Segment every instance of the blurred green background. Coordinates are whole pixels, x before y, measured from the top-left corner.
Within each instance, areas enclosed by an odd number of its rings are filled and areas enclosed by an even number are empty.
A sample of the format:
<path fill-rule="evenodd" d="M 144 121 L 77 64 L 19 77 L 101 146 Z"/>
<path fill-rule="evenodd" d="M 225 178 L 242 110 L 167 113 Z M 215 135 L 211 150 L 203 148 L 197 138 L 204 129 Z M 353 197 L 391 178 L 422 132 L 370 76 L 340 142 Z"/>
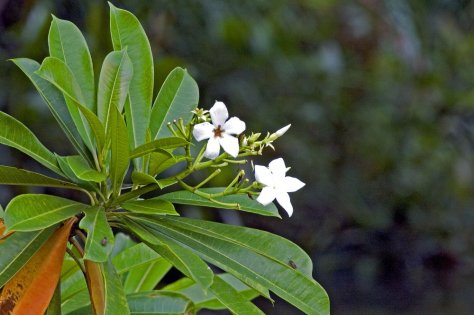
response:
<path fill-rule="evenodd" d="M 474 309 L 474 40 L 474 1 L 456 0 L 267 0 L 224 1 L 216 0 L 184 1 L 114 1 L 115 5 L 129 10 L 139 17 L 150 39 L 155 59 L 156 92 L 170 70 L 176 66 L 186 67 L 200 85 L 201 107 L 209 108 L 216 99 L 224 101 L 232 114 L 246 121 L 249 131 L 273 131 L 289 123 L 294 125 L 258 163 L 264 164 L 281 155 L 292 168 L 289 174 L 308 183 L 304 189 L 292 194 L 295 215 L 279 220 L 226 212 L 188 210 L 188 214 L 211 216 L 218 220 L 261 228 L 287 237 L 304 248 L 314 260 L 314 276 L 327 290 L 331 299 L 333 314 L 471 314 Z M 41 61 L 47 54 L 47 34 L 52 13 L 77 24 L 84 32 L 92 53 L 96 74 L 110 47 L 108 9 L 106 1 L 52 0 L 1 0 L 0 8 L 0 109 L 24 121 L 49 148 L 66 155 L 71 149 L 32 85 L 7 58 L 28 57 Z M 0 163 L 35 170 L 42 169 L 22 154 L 2 147 L 0 151 Z M 299 314 L 292 308 L 278 299 L 274 307 L 267 301 L 257 302 L 269 314 Z M 4 207 L 9 199 L 25 189 L 1 187 L 0 202 Z"/>

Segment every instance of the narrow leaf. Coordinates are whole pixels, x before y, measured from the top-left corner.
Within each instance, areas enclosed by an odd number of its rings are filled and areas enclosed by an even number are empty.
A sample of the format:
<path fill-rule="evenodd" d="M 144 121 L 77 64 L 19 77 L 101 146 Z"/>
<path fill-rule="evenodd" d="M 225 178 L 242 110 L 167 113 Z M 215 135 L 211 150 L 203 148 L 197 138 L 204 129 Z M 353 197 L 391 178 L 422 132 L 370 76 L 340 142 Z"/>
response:
<path fill-rule="evenodd" d="M 124 273 L 135 267 L 142 266 L 160 259 L 160 256 L 155 251 L 150 248 L 144 243 L 140 243 L 126 249 L 122 251 L 114 257 L 113 257 L 112 261 L 115 267 L 118 274 Z"/>
<path fill-rule="evenodd" d="M 184 314 L 192 314 L 194 307 L 191 301 L 183 295 L 175 292 L 153 291 L 149 292 L 144 292 L 128 295 L 127 298 L 130 309 L 132 315 L 149 314 L 175 315 Z"/>
<path fill-rule="evenodd" d="M 58 174 L 63 175 L 57 164 L 55 155 L 45 147 L 29 129 L 22 123 L 11 116 L 3 112 L 0 112 L 0 143 L 17 149 L 31 157 L 40 163 Z"/>
<path fill-rule="evenodd" d="M 37 173 L 25 170 L 7 166 L 0 165 L 0 184 L 11 185 L 39 186 L 48 187 L 54 187 L 72 189 L 81 189 L 77 185 L 50 177 Z"/>
<path fill-rule="evenodd" d="M 96 170 L 91 168 L 87 162 L 80 156 L 69 156 L 65 158 L 67 162 L 76 176 L 80 179 L 86 181 L 91 181 L 99 183 L 106 180 L 106 175 Z"/>
<path fill-rule="evenodd" d="M 105 210 L 100 207 L 91 207 L 83 211 L 86 214 L 79 224 L 80 228 L 87 230 L 87 239 L 85 247 L 85 253 L 83 258 L 86 259 L 97 262 L 106 262 L 114 246 L 114 236 L 106 217 Z"/>
<path fill-rule="evenodd" d="M 122 113 L 126 98 L 129 88 L 129 84 L 133 74 L 132 64 L 126 50 L 112 52 L 107 55 L 103 63 L 100 74 L 98 96 L 98 108 L 97 110 L 99 119 L 103 122 L 107 129 L 107 120 L 110 115 L 110 107 L 115 106 Z"/>
<path fill-rule="evenodd" d="M 237 194 L 211 198 L 210 194 L 218 194 L 223 192 L 226 188 L 204 188 L 198 190 L 201 192 L 209 195 L 209 198 L 205 198 L 189 191 L 178 191 L 162 195 L 156 198 L 168 201 L 177 204 L 181 204 L 219 208 L 225 208 L 239 210 L 258 214 L 268 216 L 280 217 L 277 208 L 273 203 L 265 206 L 250 198 L 245 194 Z M 217 200 L 220 203 L 216 203 L 211 200 Z"/>
<path fill-rule="evenodd" d="M 257 289 L 258 285 L 266 287 L 307 314 L 329 314 L 329 299 L 323 288 L 310 277 L 309 271 L 311 263 L 309 257 L 298 247 L 287 240 L 272 234 L 248 228 L 231 226 L 223 224 L 177 217 L 153 216 L 153 224 L 147 223 L 149 228 L 154 225 L 153 232 L 165 235 L 187 246 L 206 260 L 235 276 L 250 286 Z"/>
<path fill-rule="evenodd" d="M 104 146 L 104 129 L 98 118 L 91 109 L 85 105 L 85 99 L 82 94 L 81 89 L 72 72 L 67 65 L 60 59 L 53 57 L 48 57 L 44 59 L 40 68 L 36 73 L 41 77 L 56 86 L 63 94 L 70 113 L 79 133 L 91 152 L 95 153 L 95 148 L 93 145 L 93 137 L 91 133 L 92 128 L 99 150 Z"/>
<path fill-rule="evenodd" d="M 178 67 L 173 70 L 168 76 L 162 86 L 156 98 L 151 112 L 150 127 L 152 138 L 156 139 L 172 135 L 166 125 L 167 123 L 182 118 L 186 123 L 193 115 L 191 111 L 197 107 L 199 100 L 199 90 L 196 83 L 186 70 Z"/>
<path fill-rule="evenodd" d="M 90 297 L 91 305 L 94 311 L 93 314 L 104 315 L 105 305 L 105 282 L 102 270 L 101 269 L 101 263 L 97 263 L 89 260 L 84 260 L 84 264 L 86 272 L 86 279 L 89 293 Z"/>
<path fill-rule="evenodd" d="M 171 239 L 165 236 L 150 232 L 150 230 L 143 225 L 136 223 L 138 218 L 134 218 L 134 220 L 127 220 L 125 221 L 128 227 L 151 248 L 167 260 L 185 275 L 193 280 L 200 285 L 205 291 L 212 284 L 213 278 L 213 274 L 209 267 L 196 255 L 189 249 L 179 246 Z M 148 220 L 139 218 L 141 221 L 145 222 Z"/>
<path fill-rule="evenodd" d="M 73 145 L 79 154 L 89 161 L 91 156 L 88 154 L 88 150 L 83 141 L 76 128 L 69 112 L 62 93 L 53 85 L 39 76 L 35 73 L 40 67 L 39 63 L 33 60 L 24 58 L 11 59 L 25 74 L 32 82 L 48 106 L 52 114 L 62 129 L 69 140 Z"/>
<path fill-rule="evenodd" d="M 95 112 L 95 99 L 94 76 L 92 61 L 90 53 L 86 42 L 80 30 L 70 21 L 60 19 L 54 16 L 52 20 L 48 36 L 49 51 L 51 57 L 55 57 L 63 61 L 71 70 L 81 89 L 81 93 L 84 98 L 84 105 L 93 112 Z"/>
<path fill-rule="evenodd" d="M 36 194 L 23 194 L 12 199 L 5 210 L 5 224 L 9 231 L 32 231 L 48 227 L 75 215 L 87 207 L 86 205 L 70 200 L 50 195 Z"/>
<path fill-rule="evenodd" d="M 117 196 L 121 189 L 123 179 L 128 169 L 129 163 L 129 148 L 128 137 L 124 120 L 116 107 L 111 108 L 111 113 L 107 138 L 110 139 L 111 145 L 111 159 L 109 172 L 113 190 L 115 195 Z"/>
<path fill-rule="evenodd" d="M 0 297 L 0 309 L 7 314 L 43 314 L 46 310 L 54 293 L 56 287 L 60 276 L 62 264 L 70 231 L 76 219 L 72 217 L 66 224 L 56 231 L 31 259 L 5 286 Z"/>
<path fill-rule="evenodd" d="M 153 290 L 167 273 L 171 269 L 172 265 L 167 261 L 161 257 L 159 259 L 147 263 L 142 265 L 131 268 L 128 272 L 125 280 L 123 285 L 126 294 Z"/>
<path fill-rule="evenodd" d="M 167 215 L 180 215 L 176 211 L 173 204 L 165 200 L 153 199 L 146 200 L 127 201 L 121 204 L 122 208 L 136 213 L 154 214 Z"/>
<path fill-rule="evenodd" d="M 109 2 L 110 8 L 110 28 L 113 46 L 116 51 L 124 49 L 125 47 L 133 65 L 133 75 L 129 89 L 129 100 L 125 106 L 126 112 L 127 125 L 129 129 L 130 145 L 132 149 L 144 143 L 146 138 L 146 131 L 149 126 L 153 89 L 153 61 L 151 48 L 146 35 L 138 19 L 131 13 L 125 10 L 119 9 L 114 6 Z"/>
<path fill-rule="evenodd" d="M 119 277 L 118 276 L 112 263 L 110 261 L 101 264 L 101 270 L 104 277 L 105 303 L 105 307 L 103 313 L 99 312 L 99 314 L 117 314 L 124 315 L 130 314 L 130 312 L 126 297 Z"/>
<path fill-rule="evenodd" d="M 212 285 L 210 288 L 210 290 L 225 307 L 234 314 L 264 314 L 261 310 L 257 308 L 254 304 L 249 301 L 230 285 L 219 277 L 215 277 Z"/>
<path fill-rule="evenodd" d="M 147 154 L 152 152 L 159 151 L 160 153 L 167 154 L 166 150 L 171 149 L 175 149 L 179 147 L 183 147 L 189 143 L 185 139 L 178 137 L 169 137 L 155 140 L 142 145 L 136 148 L 130 152 L 130 157 L 131 159 L 135 158 L 140 157 Z M 172 157 L 171 153 L 168 153 L 169 157 Z"/>
<path fill-rule="evenodd" d="M 142 172 L 137 171 L 133 171 L 132 174 L 131 178 L 134 185 L 140 185 L 157 184 L 158 186 L 158 181 L 152 176 Z"/>
<path fill-rule="evenodd" d="M 21 269 L 26 262 L 32 257 L 47 239 L 51 236 L 55 229 L 55 227 L 51 227 L 46 229 L 32 232 L 15 232 L 3 241 L 0 241 L 0 252 L 2 253 L 0 256 L 0 287 L 3 287 L 4 284 L 13 277 L 16 272 Z M 3 225 L 0 220 L 0 226 Z"/>
<path fill-rule="evenodd" d="M 176 156 L 170 157 L 166 154 L 158 152 L 154 152 L 150 154 L 150 157 L 148 171 L 149 175 L 155 176 L 166 170 L 171 167 L 179 163 L 186 161 L 188 159 L 184 156 Z"/>

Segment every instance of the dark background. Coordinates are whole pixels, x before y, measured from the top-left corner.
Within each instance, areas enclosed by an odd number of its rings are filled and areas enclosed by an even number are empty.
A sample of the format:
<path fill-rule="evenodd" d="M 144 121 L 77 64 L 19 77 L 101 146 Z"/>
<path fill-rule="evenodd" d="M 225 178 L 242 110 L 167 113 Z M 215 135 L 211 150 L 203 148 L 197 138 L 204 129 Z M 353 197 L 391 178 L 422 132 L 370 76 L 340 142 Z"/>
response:
<path fill-rule="evenodd" d="M 289 174 L 307 182 L 307 187 L 291 195 L 295 210 L 293 217 L 280 220 L 209 210 L 191 214 L 260 228 L 285 236 L 303 247 L 312 257 L 315 267 L 314 277 L 328 290 L 334 314 L 472 314 L 474 310 L 474 179 L 473 175 L 474 115 L 474 1 L 434 0 L 361 0 L 357 1 L 319 0 L 161 1 L 113 1 L 116 6 L 130 10 L 140 19 L 150 39 L 155 59 L 156 92 L 170 70 L 177 66 L 186 67 L 199 84 L 201 97 L 200 106 L 208 109 L 216 99 L 226 102 L 231 113 L 246 121 L 248 131 L 273 131 L 289 123 L 294 125 L 276 144 L 276 152 L 268 151 L 261 164 L 281 155 L 292 168 Z M 84 32 L 92 53 L 96 73 L 111 46 L 107 3 L 103 1 L 43 0 L 0 0 L 0 109 L 22 120 L 50 148 L 62 155 L 72 151 L 32 85 L 7 58 L 28 57 L 41 61 L 47 54 L 47 36 L 51 13 L 74 22 Z M 0 163 L 38 171 L 45 171 L 21 153 L 1 147 Z M 273 309 L 268 301 L 258 301 L 268 314 L 300 314 L 279 300 Z M 10 198 L 26 189 L 1 187 L 0 202 L 4 207 Z"/>

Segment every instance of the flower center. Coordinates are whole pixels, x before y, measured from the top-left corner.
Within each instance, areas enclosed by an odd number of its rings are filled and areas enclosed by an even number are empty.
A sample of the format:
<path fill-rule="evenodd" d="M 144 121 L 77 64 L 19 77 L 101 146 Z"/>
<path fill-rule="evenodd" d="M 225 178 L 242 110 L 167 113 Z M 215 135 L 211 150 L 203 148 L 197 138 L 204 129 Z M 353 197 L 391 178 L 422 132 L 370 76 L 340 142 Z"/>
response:
<path fill-rule="evenodd" d="M 214 134 L 214 137 L 222 137 L 222 134 L 224 131 L 219 124 L 218 127 L 213 130 Z"/>

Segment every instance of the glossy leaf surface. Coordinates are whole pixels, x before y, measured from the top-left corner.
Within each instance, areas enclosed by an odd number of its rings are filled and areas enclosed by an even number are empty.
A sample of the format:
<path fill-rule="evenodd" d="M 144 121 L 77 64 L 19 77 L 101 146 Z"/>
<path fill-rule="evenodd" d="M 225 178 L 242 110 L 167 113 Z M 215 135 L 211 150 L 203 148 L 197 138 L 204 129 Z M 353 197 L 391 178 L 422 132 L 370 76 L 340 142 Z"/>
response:
<path fill-rule="evenodd" d="M 41 174 L 29 171 L 12 167 L 0 165 L 0 184 L 11 185 L 39 186 L 48 187 L 54 187 L 72 189 L 80 189 L 77 185 L 67 182 L 46 176 Z"/>
<path fill-rule="evenodd" d="M 176 204 L 181 204 L 219 208 L 226 208 L 244 211 L 258 214 L 266 216 L 271 216 L 280 217 L 277 208 L 273 203 L 265 206 L 250 198 L 245 194 L 238 194 L 212 198 L 214 199 L 222 203 L 220 203 L 211 202 L 213 201 L 188 191 L 178 191 L 155 197 L 158 199 L 166 200 Z M 214 194 L 223 192 L 226 188 L 204 188 L 198 190 L 207 194 Z M 230 204 L 227 206 L 221 204 L 223 203 Z"/>
<path fill-rule="evenodd" d="M 87 231 L 87 238 L 85 246 L 85 250 L 84 259 L 90 260 L 96 262 L 106 262 L 114 246 L 114 235 L 106 217 L 105 210 L 100 207 L 91 207 L 83 211 L 85 215 L 79 223 L 79 227 Z"/>
<path fill-rule="evenodd" d="M 164 82 L 155 100 L 151 114 L 150 127 L 152 138 L 155 139 L 172 135 L 165 124 L 181 118 L 186 122 L 193 116 L 191 111 L 197 107 L 199 100 L 199 90 L 196 83 L 186 70 L 178 67 L 173 70 L 168 76 Z"/>
<path fill-rule="evenodd" d="M 51 226 L 66 219 L 75 215 L 86 208 L 87 206 L 83 204 L 67 199 L 50 195 L 36 194 L 23 194 L 12 199 L 5 210 L 5 224 L 10 231 L 32 231 L 37 230 Z"/>

